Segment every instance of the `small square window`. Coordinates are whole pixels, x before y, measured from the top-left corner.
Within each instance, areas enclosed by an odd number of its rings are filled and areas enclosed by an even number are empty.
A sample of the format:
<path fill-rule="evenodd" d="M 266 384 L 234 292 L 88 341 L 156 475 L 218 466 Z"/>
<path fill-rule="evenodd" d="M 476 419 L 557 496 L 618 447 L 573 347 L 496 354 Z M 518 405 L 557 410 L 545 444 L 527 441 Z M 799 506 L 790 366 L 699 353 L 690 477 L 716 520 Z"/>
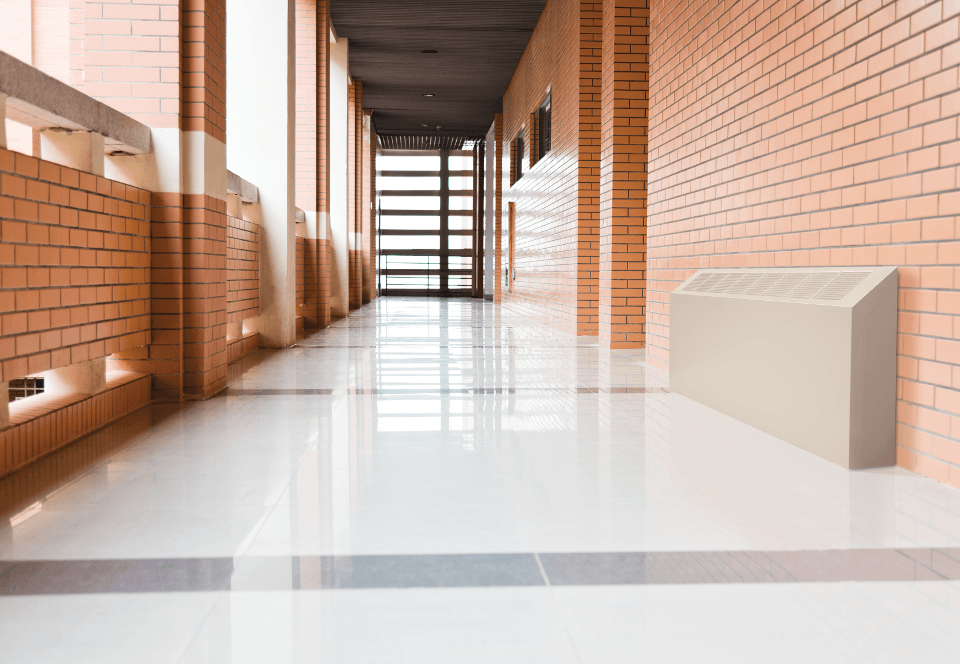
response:
<path fill-rule="evenodd" d="M 511 186 L 517 182 L 522 177 L 523 173 L 524 143 L 524 135 L 522 131 L 511 143 Z"/>
<path fill-rule="evenodd" d="M 548 93 L 546 99 L 540 107 L 537 114 L 538 159 L 544 156 L 551 150 L 551 94 Z"/>

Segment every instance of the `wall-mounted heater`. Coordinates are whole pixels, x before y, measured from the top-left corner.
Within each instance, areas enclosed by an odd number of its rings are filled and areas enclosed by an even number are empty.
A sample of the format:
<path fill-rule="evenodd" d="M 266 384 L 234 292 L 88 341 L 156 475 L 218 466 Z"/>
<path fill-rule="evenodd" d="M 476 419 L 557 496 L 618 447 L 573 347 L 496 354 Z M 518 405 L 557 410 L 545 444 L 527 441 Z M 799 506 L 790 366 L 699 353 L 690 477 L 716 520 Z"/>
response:
<path fill-rule="evenodd" d="M 895 459 L 896 338 L 897 330 L 897 267 L 787 268 L 708 269 L 698 271 L 670 295 L 670 389 L 799 447 L 850 469 L 894 465 Z"/>

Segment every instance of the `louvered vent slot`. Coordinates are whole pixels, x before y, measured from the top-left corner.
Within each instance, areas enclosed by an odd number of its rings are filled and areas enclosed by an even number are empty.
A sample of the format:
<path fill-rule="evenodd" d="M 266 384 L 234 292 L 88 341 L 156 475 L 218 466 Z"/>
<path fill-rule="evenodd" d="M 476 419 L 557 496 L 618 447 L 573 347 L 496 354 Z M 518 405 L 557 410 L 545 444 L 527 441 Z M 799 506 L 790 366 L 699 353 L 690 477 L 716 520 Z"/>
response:
<path fill-rule="evenodd" d="M 810 273 L 786 273 L 779 282 L 769 288 L 763 295 L 770 297 L 784 297 L 789 293 L 797 286 L 810 276 Z"/>
<path fill-rule="evenodd" d="M 741 279 L 727 290 L 727 293 L 731 295 L 742 295 L 750 288 L 756 285 L 761 279 L 763 275 L 755 273 L 750 273 L 743 275 Z"/>
<path fill-rule="evenodd" d="M 768 290 L 779 282 L 783 278 L 784 274 L 770 273 L 758 273 L 760 278 L 755 284 L 744 291 L 743 295 L 748 296 L 761 296 L 767 293 Z"/>
<path fill-rule="evenodd" d="M 723 273 L 723 278 L 712 286 L 709 292 L 714 293 L 725 294 L 730 287 L 740 280 L 741 275 L 733 273 Z"/>
<path fill-rule="evenodd" d="M 870 273 L 866 272 L 845 272 L 840 274 L 822 289 L 814 298 L 821 300 L 840 300 L 849 294 L 868 277 Z"/>
<path fill-rule="evenodd" d="M 790 292 L 786 297 L 802 299 L 809 299 L 815 296 L 827 285 L 840 274 L 836 272 L 818 272 L 812 274 Z"/>
<path fill-rule="evenodd" d="M 722 279 L 724 275 L 713 272 L 705 272 L 694 282 L 689 285 L 686 290 L 694 292 L 709 292 L 713 285 L 714 285 Z"/>
<path fill-rule="evenodd" d="M 683 290 L 695 292 L 700 292 L 700 287 L 714 276 L 712 273 L 706 272 L 702 272 Z"/>

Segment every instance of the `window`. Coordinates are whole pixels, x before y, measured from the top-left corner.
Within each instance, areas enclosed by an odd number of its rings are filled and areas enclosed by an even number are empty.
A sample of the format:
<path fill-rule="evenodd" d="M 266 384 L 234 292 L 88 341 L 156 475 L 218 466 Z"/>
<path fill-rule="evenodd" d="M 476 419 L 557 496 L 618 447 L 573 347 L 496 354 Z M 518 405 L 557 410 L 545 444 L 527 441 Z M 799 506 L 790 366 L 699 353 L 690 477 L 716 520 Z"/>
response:
<path fill-rule="evenodd" d="M 551 94 L 548 93 L 546 99 L 540 107 L 537 114 L 538 154 L 538 159 L 542 158 L 551 150 Z"/>
<path fill-rule="evenodd" d="M 522 165 L 524 154 L 524 136 L 522 130 L 511 144 L 511 186 L 517 182 L 522 177 L 523 173 Z"/>

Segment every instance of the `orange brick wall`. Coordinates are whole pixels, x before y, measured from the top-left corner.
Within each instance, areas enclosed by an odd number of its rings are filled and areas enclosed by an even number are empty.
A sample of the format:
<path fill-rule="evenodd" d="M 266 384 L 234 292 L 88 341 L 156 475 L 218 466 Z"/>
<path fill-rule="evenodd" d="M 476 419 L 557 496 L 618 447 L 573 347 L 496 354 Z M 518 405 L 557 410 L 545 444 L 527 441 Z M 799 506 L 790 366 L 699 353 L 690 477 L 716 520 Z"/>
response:
<path fill-rule="evenodd" d="M 149 192 L 0 148 L 0 361 L 0 382 L 146 345 L 150 340 L 150 251 Z"/>
<path fill-rule="evenodd" d="M 360 209 L 361 220 L 360 231 L 362 235 L 361 260 L 361 286 L 362 304 L 366 304 L 376 297 L 374 270 L 375 241 L 374 234 L 374 216 L 371 203 L 376 199 L 375 187 L 376 135 L 372 132 L 371 111 L 363 111 L 362 122 L 362 145 L 361 184 Z"/>
<path fill-rule="evenodd" d="M 296 103 L 295 152 L 296 206 L 305 211 L 316 211 L 318 207 L 318 106 L 317 102 L 318 84 L 318 9 L 316 0 L 297 0 L 295 4 L 295 97 Z"/>
<path fill-rule="evenodd" d="M 115 372 L 108 375 L 106 391 L 92 396 L 68 394 L 42 394 L 10 405 L 10 426 L 0 433 L 0 477 L 11 472 L 149 404 L 151 400 L 150 377 L 126 372 Z"/>
<path fill-rule="evenodd" d="M 33 66 L 65 83 L 70 83 L 70 10 L 68 0 L 33 0 Z"/>
<path fill-rule="evenodd" d="M 599 331 L 602 346 L 606 348 L 640 348 L 644 346 L 646 245 L 647 150 L 649 46 L 649 0 L 603 0 L 603 25 L 601 115 L 599 294 Z"/>
<path fill-rule="evenodd" d="M 227 288 L 228 322 L 233 323 L 258 317 L 260 312 L 259 303 L 260 288 L 259 273 L 259 248 L 260 242 L 259 225 L 251 221 L 237 218 L 227 215 Z M 297 238 L 297 246 L 298 304 L 302 291 L 302 238 Z"/>
<path fill-rule="evenodd" d="M 648 344 L 648 362 L 665 369 L 669 359 L 669 292 L 699 267 L 896 265 L 900 267 L 897 409 L 897 464 L 960 487 L 960 246 L 957 240 L 960 95 L 958 88 L 960 5 L 955 2 L 728 2 L 721 5 L 683 0 L 655 1 L 652 6 Z"/>
<path fill-rule="evenodd" d="M 72 0 L 72 81 L 86 93 L 150 126 L 176 128 L 181 126 L 181 66 L 186 80 L 193 65 L 185 58 L 182 63 L 180 37 L 183 31 L 185 42 L 194 39 L 186 36 L 190 19 L 185 11 L 182 28 L 180 3 L 157 0 L 137 0 L 127 3 L 116 3 Z"/>
<path fill-rule="evenodd" d="M 558 327 L 580 334 L 597 334 L 599 277 L 598 270 L 600 110 L 600 4 L 571 0 L 549 0 L 503 98 L 503 129 L 500 158 L 503 195 L 502 214 L 503 257 L 497 279 L 503 281 L 503 270 L 507 264 L 509 225 L 506 211 L 510 202 L 516 203 L 515 276 L 512 292 L 502 294 L 504 303 Z M 545 98 L 549 88 L 552 95 L 552 151 L 529 168 L 530 118 Z M 510 187 L 510 144 L 523 128 L 527 143 L 523 178 Z"/>
<path fill-rule="evenodd" d="M 325 0 L 300 0 L 296 6 L 296 77 L 297 115 L 296 140 L 297 206 L 306 211 L 316 210 L 319 221 L 318 236 L 324 236 L 329 212 L 329 145 L 327 136 L 329 112 L 329 38 L 330 28 L 329 3 Z M 324 256 L 326 241 L 310 238 L 304 240 L 304 301 L 297 313 L 303 315 L 306 328 L 324 328 L 330 321 L 329 261 Z"/>
<path fill-rule="evenodd" d="M 493 197 L 494 249 L 494 259 L 493 264 L 494 277 L 493 282 L 494 288 L 493 299 L 494 303 L 501 303 L 503 296 L 504 272 L 506 260 L 503 254 L 504 243 L 503 216 L 503 193 L 505 166 L 504 159 L 504 151 L 503 118 L 502 113 L 497 113 L 495 117 L 493 128 L 494 145 L 487 145 L 486 149 L 495 151 L 494 158 L 495 170 L 493 180 L 495 189 Z"/>

